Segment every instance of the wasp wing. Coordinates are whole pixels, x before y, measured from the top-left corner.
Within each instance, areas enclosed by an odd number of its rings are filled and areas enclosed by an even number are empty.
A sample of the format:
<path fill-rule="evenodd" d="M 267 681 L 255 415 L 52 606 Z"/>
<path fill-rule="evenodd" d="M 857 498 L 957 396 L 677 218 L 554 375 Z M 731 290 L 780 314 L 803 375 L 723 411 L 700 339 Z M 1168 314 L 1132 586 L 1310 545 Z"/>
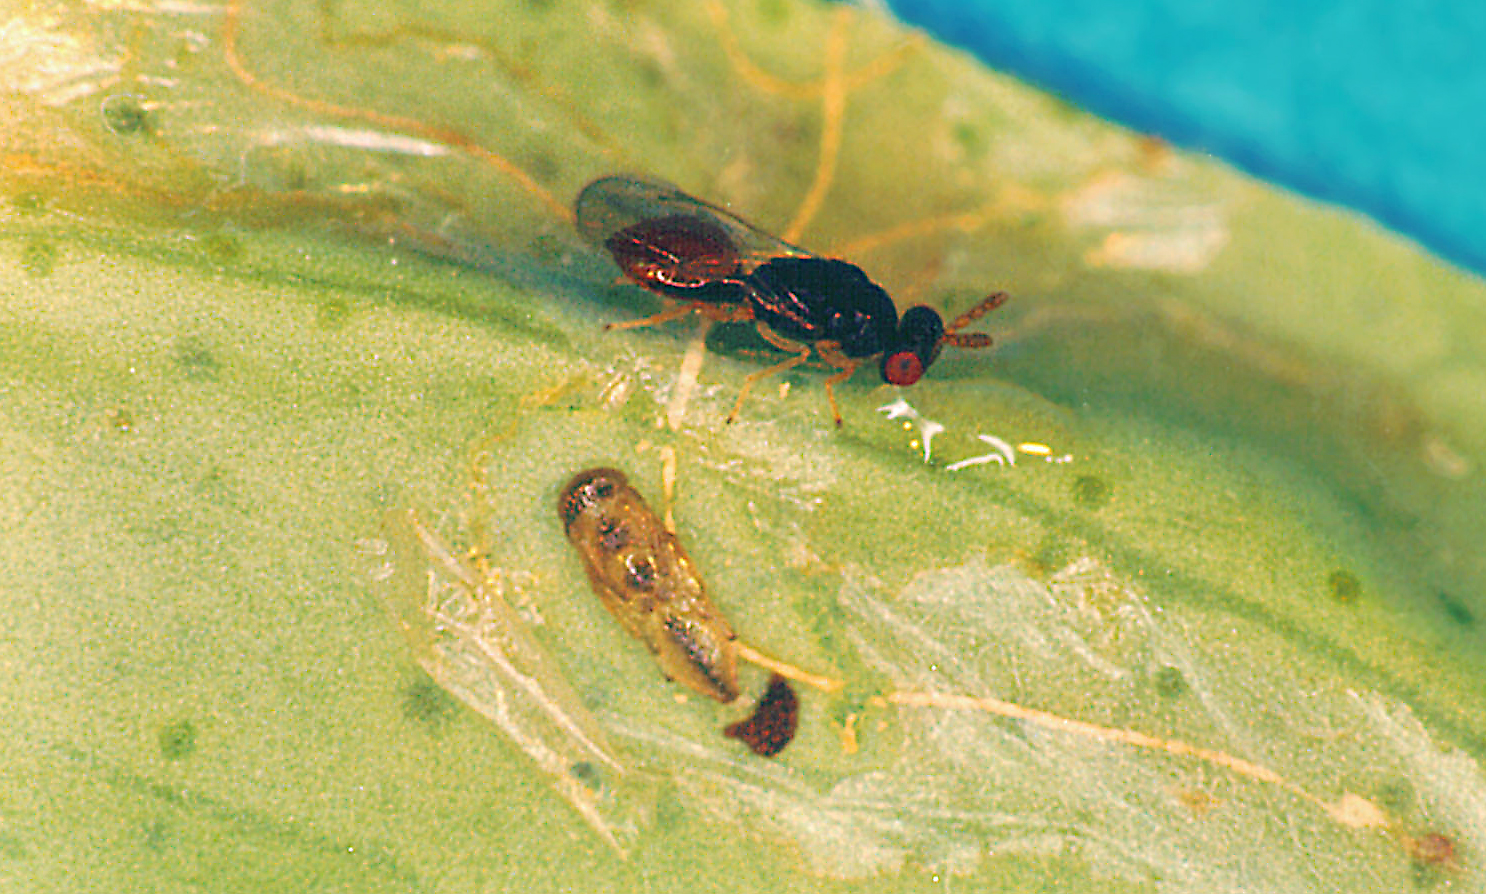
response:
<path fill-rule="evenodd" d="M 693 220 L 696 238 L 715 241 L 717 232 L 725 236 L 733 253 L 748 270 L 771 258 L 784 256 L 813 257 L 812 253 L 783 241 L 751 225 L 726 210 L 701 200 L 664 181 L 627 175 L 615 175 L 594 180 L 581 191 L 575 203 L 576 229 L 596 247 L 607 248 L 616 233 L 644 231 L 646 225 L 665 220 Z"/>

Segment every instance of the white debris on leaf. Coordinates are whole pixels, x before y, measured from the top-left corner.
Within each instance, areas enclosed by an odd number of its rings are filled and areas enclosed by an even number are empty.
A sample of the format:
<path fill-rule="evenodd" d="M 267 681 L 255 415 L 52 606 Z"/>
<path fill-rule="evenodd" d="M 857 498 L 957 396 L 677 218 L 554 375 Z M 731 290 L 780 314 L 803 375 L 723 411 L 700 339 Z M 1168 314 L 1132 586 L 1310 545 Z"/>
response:
<path fill-rule="evenodd" d="M 918 437 L 914 442 L 914 446 L 922 450 L 924 463 L 929 463 L 932 458 L 932 441 L 935 436 L 946 431 L 945 426 L 936 421 L 922 416 L 904 398 L 900 397 L 891 403 L 878 408 L 878 412 L 884 413 L 887 420 L 902 418 L 912 421 L 904 423 L 904 429 L 918 428 Z"/>
<path fill-rule="evenodd" d="M 1003 466 L 1016 465 L 1015 452 L 1010 444 L 1001 438 L 987 434 L 978 434 L 978 439 L 994 448 L 994 452 L 971 457 L 948 465 L 946 469 L 950 471 L 957 471 L 969 467 L 993 462 Z"/>

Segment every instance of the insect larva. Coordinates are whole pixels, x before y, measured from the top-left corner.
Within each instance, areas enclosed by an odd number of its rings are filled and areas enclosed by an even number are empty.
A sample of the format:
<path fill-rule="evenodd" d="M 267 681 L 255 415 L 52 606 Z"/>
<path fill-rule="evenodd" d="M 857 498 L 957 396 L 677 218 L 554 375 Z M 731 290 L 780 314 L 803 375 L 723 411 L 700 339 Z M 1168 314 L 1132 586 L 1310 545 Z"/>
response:
<path fill-rule="evenodd" d="M 738 698 L 736 633 L 711 603 L 689 556 L 620 471 L 600 467 L 578 473 L 562 490 L 557 507 L 568 537 L 580 553 L 591 582 L 602 602 L 627 631 L 646 643 L 668 678 L 725 703 Z"/>

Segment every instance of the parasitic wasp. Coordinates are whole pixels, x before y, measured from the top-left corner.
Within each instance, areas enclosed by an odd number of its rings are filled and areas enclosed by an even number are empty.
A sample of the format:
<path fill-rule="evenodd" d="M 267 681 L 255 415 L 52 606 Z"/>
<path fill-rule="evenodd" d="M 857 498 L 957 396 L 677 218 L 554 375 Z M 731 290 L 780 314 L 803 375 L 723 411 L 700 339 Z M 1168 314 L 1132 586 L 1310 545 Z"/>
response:
<path fill-rule="evenodd" d="M 1004 291 L 990 295 L 946 326 L 937 310 L 921 304 L 910 308 L 900 316 L 888 293 L 851 262 L 816 255 L 763 232 L 734 215 L 664 182 L 623 175 L 596 179 L 581 191 L 574 206 L 578 230 L 589 242 L 608 251 L 627 280 L 679 304 L 658 314 L 606 326 L 608 330 L 657 325 L 695 312 L 712 321 L 754 322 L 760 335 L 773 346 L 794 356 L 747 376 L 727 421 L 735 421 L 747 393 L 757 381 L 806 362 L 813 352 L 837 372 L 824 381 L 836 426 L 843 424 L 833 389 L 869 360 L 877 359 L 883 381 L 902 386 L 916 383 L 946 345 L 964 348 L 986 348 L 993 342 L 988 334 L 958 332 L 1008 299 Z"/>

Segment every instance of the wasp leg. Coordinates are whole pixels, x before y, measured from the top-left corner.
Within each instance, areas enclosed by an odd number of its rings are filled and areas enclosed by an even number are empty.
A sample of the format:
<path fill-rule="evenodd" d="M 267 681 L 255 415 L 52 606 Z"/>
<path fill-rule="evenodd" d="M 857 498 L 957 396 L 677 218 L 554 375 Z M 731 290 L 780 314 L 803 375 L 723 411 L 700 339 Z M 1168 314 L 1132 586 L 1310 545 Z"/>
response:
<path fill-rule="evenodd" d="M 841 371 L 825 380 L 824 385 L 836 426 L 841 427 L 843 423 L 834 394 L 834 386 L 847 380 L 861 365 L 862 360 L 850 358 L 841 353 L 837 344 L 828 340 L 816 344 L 816 350 L 823 361 Z"/>
<path fill-rule="evenodd" d="M 717 322 L 744 322 L 755 319 L 753 309 L 746 305 L 735 305 L 703 304 L 697 308 L 697 312 L 710 320 Z"/>
<path fill-rule="evenodd" d="M 652 316 L 633 320 L 605 324 L 604 331 L 622 330 L 656 325 L 678 319 L 694 312 L 708 319 L 719 322 L 739 322 L 753 319 L 752 310 L 746 306 L 722 305 L 699 301 L 675 306 Z"/>
<path fill-rule="evenodd" d="M 604 324 L 603 330 L 607 332 L 658 325 L 667 322 L 683 317 L 692 312 L 702 312 L 709 306 L 702 302 L 694 302 L 687 304 L 678 305 L 648 317 L 632 320 Z"/>
<path fill-rule="evenodd" d="M 727 418 L 728 423 L 735 422 L 747 393 L 758 380 L 787 370 L 804 362 L 809 358 L 811 351 L 810 346 L 798 343 L 782 337 L 772 331 L 763 322 L 759 321 L 755 323 L 759 334 L 769 343 L 782 350 L 795 353 L 795 355 L 777 364 L 747 376 L 737 398 L 734 408 Z"/>

